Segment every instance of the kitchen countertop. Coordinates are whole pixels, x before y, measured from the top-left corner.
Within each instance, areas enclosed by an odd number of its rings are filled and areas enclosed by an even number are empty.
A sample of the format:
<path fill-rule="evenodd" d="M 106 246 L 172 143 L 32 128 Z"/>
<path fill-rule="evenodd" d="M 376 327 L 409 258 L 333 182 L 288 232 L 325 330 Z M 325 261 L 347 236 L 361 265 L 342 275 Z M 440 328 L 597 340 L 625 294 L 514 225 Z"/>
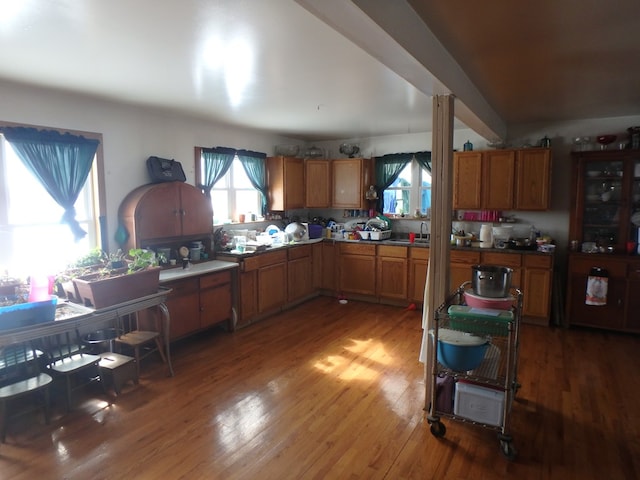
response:
<path fill-rule="evenodd" d="M 238 268 L 238 263 L 219 260 L 211 260 L 190 264 L 189 268 L 184 269 L 180 266 L 172 268 L 164 269 L 160 272 L 160 283 L 171 281 L 194 276 L 226 270 Z"/>
<path fill-rule="evenodd" d="M 416 239 L 415 243 L 410 243 L 408 239 L 404 238 L 394 238 L 383 240 L 354 240 L 330 238 L 317 238 L 304 241 L 294 242 L 286 244 L 281 244 L 269 247 L 265 250 L 246 252 L 225 251 L 217 252 L 217 255 L 225 257 L 246 257 L 283 248 L 287 248 L 310 244 L 314 244 L 324 241 L 338 243 L 354 243 L 395 246 L 405 246 L 413 248 L 430 248 L 430 243 Z M 554 255 L 554 252 L 541 252 L 536 250 L 516 249 L 481 248 L 479 247 L 463 247 L 451 246 L 451 250 L 464 251 L 492 252 L 499 253 L 531 254 L 544 255 Z"/>

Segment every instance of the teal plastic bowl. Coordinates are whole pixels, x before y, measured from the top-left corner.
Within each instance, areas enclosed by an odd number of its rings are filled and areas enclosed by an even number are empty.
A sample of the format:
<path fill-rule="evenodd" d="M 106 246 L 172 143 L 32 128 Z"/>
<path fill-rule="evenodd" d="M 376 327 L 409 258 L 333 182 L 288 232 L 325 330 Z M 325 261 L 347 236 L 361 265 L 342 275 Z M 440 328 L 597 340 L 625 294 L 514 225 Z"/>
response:
<path fill-rule="evenodd" d="M 489 342 L 487 338 L 459 331 L 444 329 L 440 329 L 437 348 L 437 359 L 440 364 L 449 369 L 462 372 L 475 369 L 481 364 L 488 348 Z"/>

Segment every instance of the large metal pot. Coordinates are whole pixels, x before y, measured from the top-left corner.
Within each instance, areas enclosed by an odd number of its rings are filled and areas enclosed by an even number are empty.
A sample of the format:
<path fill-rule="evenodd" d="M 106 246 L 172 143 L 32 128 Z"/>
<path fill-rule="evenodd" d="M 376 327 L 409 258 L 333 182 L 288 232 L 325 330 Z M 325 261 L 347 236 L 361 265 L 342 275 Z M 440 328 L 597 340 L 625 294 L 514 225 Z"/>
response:
<path fill-rule="evenodd" d="M 510 292 L 513 270 L 509 267 L 486 265 L 474 265 L 472 268 L 472 289 L 475 294 L 482 297 L 497 298 L 501 298 L 508 297 Z"/>

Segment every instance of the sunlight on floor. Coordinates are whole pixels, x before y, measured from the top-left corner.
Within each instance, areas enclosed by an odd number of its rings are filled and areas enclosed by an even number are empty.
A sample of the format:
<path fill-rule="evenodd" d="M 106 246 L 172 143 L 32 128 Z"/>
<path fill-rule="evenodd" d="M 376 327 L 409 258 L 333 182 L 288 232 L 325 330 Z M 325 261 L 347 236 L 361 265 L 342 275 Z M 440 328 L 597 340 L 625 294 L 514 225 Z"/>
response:
<path fill-rule="evenodd" d="M 380 375 L 378 370 L 365 365 L 365 363 L 372 363 L 387 366 L 393 363 L 393 359 L 387 352 L 383 343 L 372 339 L 364 340 L 351 339 L 352 344 L 343 348 L 348 351 L 356 355 L 350 356 L 345 354 L 341 355 L 330 355 L 314 364 L 314 367 L 326 374 L 334 374 L 338 378 L 345 380 L 371 380 L 376 378 Z"/>
<path fill-rule="evenodd" d="M 241 399 L 231 407 L 219 413 L 214 419 L 212 424 L 215 425 L 219 435 L 219 445 L 223 445 L 229 452 L 237 451 L 239 445 L 243 445 L 253 439 L 260 431 L 264 429 L 266 423 L 269 419 L 264 402 L 258 393 Z"/>

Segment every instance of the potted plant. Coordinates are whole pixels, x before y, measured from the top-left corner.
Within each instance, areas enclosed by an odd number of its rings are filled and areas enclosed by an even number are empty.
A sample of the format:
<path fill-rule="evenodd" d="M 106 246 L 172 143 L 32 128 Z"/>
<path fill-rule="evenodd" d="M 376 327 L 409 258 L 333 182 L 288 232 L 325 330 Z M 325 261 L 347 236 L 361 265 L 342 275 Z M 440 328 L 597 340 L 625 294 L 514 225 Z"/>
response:
<path fill-rule="evenodd" d="M 160 269 L 158 261 L 153 251 L 142 249 L 131 249 L 125 259 L 127 266 L 123 268 L 117 269 L 104 268 L 91 276 L 77 277 L 73 279 L 76 288 L 81 301 L 84 305 L 99 309 L 104 308 L 158 292 Z"/>

